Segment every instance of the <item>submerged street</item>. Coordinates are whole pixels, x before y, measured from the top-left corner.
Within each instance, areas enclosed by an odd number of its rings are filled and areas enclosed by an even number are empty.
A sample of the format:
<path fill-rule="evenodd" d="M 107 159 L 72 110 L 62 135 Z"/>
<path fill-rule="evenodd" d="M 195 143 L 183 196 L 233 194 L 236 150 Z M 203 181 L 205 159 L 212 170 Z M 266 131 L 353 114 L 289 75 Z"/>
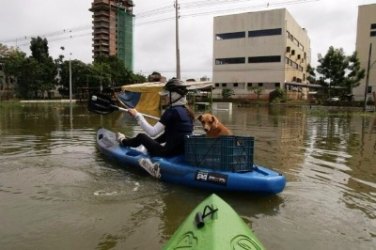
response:
<path fill-rule="evenodd" d="M 0 244 L 3 249 L 160 249 L 194 207 L 212 192 L 160 182 L 143 173 L 105 159 L 96 149 L 95 135 L 98 128 L 103 127 L 131 136 L 141 131 L 135 121 L 119 112 L 103 115 L 89 113 L 85 105 L 49 104 L 25 104 L 21 106 L 1 107 L 0 118 L 0 134 L 2 139 L 0 149 Z M 237 135 L 255 137 L 255 163 L 284 173 L 288 182 L 283 192 L 275 196 L 267 196 L 244 194 L 218 193 L 248 224 L 254 233 L 267 249 L 289 250 L 294 249 L 372 249 L 376 243 L 376 114 L 341 110 L 331 111 L 324 107 L 298 107 L 294 108 L 274 107 L 252 107 L 242 108 L 234 106 L 232 114 L 226 111 L 212 111 L 216 116 Z M 195 133 L 203 133 L 197 121 Z"/>

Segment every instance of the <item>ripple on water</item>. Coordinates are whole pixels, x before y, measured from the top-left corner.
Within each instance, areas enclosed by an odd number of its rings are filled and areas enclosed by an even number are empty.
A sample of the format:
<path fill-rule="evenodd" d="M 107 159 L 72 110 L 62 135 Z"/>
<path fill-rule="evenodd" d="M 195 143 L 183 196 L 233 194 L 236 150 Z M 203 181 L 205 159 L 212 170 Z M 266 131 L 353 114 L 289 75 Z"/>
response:
<path fill-rule="evenodd" d="M 375 210 L 376 198 L 375 193 L 370 190 L 376 190 L 376 183 L 363 180 L 364 179 L 354 177 L 354 170 L 350 168 L 349 160 L 353 157 L 345 152 L 331 150 L 317 149 L 306 152 L 302 169 L 289 170 L 289 174 L 298 177 L 299 182 L 288 183 L 288 186 L 293 187 L 295 192 L 301 194 L 306 194 L 305 200 L 315 203 L 315 206 L 326 207 L 331 206 L 330 211 L 338 211 L 339 215 L 341 213 L 338 204 L 344 204 L 346 208 L 349 208 L 355 211 L 363 213 L 368 219 L 376 219 L 376 208 Z M 332 217 L 336 217 L 335 213 Z M 306 183 L 303 185 L 300 183 Z"/>

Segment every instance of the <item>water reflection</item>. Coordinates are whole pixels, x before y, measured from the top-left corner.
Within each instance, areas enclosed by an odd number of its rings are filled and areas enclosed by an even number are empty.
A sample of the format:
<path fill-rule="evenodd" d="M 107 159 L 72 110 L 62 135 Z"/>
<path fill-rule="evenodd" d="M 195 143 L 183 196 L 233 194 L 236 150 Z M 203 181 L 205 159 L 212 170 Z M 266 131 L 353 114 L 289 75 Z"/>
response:
<path fill-rule="evenodd" d="M 177 228 L 197 205 L 210 195 L 212 192 L 193 189 L 188 189 L 175 186 L 171 190 L 167 192 L 161 197 L 163 202 L 163 210 L 161 214 L 162 223 L 161 232 L 164 241 L 167 241 Z M 216 193 L 229 204 L 246 222 L 252 228 L 252 223 L 256 218 L 268 216 L 273 216 L 277 214 L 284 201 L 282 197 L 276 196 L 268 196 L 270 197 L 244 194 L 231 194 L 224 192 Z"/>
<path fill-rule="evenodd" d="M 376 141 L 375 116 L 352 112 L 332 112 L 325 110 L 307 110 L 299 108 L 281 109 L 283 108 L 271 109 L 259 107 L 249 109 L 245 112 L 234 112 L 233 129 L 236 134 L 256 136 L 255 163 L 275 168 L 287 175 L 288 183 L 284 194 L 288 196 L 284 203 L 290 204 L 291 200 L 304 200 L 305 204 L 290 209 L 299 214 L 298 210 L 306 211 L 311 216 L 310 223 L 323 220 L 334 224 L 330 230 L 333 234 L 338 231 L 346 235 L 353 233 L 357 237 L 365 239 L 370 242 L 375 241 L 376 224 L 368 222 L 376 217 L 376 171 L 375 167 L 376 155 L 375 145 Z M 345 218 L 353 218 L 354 223 L 358 223 L 358 229 L 344 227 L 338 230 L 338 216 Z M 291 224 L 300 223 L 295 216 L 290 218 Z M 322 210 L 322 215 L 318 214 Z M 340 204 L 344 204 L 343 208 Z"/>
<path fill-rule="evenodd" d="M 2 138 L 0 150 L 0 213 L 2 220 L 0 245 L 5 249 L 42 249 L 47 245 L 54 249 L 159 249 L 193 208 L 210 194 L 209 192 L 158 182 L 139 172 L 106 160 L 95 148 L 95 132 L 100 127 L 105 127 L 131 136 L 142 131 L 133 119 L 119 112 L 103 115 L 89 113 L 84 105 L 25 105 L 16 107 L 0 108 L 0 134 Z M 268 197 L 239 194 L 220 194 L 247 222 L 267 249 L 372 249 L 376 243 L 376 168 L 376 115 L 357 112 L 333 112 L 323 109 L 250 107 L 246 108 L 234 107 L 232 114 L 221 111 L 214 113 L 237 135 L 255 136 L 255 163 L 276 169 L 287 176 L 287 187 L 280 195 Z M 195 131 L 203 133 L 198 123 Z"/>

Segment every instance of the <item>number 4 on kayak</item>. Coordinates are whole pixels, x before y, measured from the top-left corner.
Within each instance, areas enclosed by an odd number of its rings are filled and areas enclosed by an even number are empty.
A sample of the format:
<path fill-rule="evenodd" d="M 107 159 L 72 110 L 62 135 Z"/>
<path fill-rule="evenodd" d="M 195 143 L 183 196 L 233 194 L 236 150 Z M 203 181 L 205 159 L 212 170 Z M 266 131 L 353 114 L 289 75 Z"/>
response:
<path fill-rule="evenodd" d="M 218 250 L 238 249 L 261 250 L 265 249 L 261 243 L 252 232 L 248 226 L 238 214 L 233 209 L 233 208 L 218 196 L 214 194 L 212 194 L 197 206 L 188 216 L 175 232 L 167 243 L 163 248 L 165 250 L 180 249 L 211 250 L 209 249 Z"/>

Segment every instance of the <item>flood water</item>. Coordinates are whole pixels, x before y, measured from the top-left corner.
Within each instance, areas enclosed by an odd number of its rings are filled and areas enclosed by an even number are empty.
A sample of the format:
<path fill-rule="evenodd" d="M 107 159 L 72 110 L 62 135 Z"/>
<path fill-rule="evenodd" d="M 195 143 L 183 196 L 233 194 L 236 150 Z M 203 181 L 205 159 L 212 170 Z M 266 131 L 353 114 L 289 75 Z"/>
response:
<path fill-rule="evenodd" d="M 96 130 L 101 127 L 124 131 L 129 136 L 141 131 L 133 120 L 117 112 L 107 115 L 89 114 L 85 106 L 56 104 L 26 104 L 16 107 L 0 107 L 0 249 L 160 249 L 182 221 L 197 204 L 208 196 L 210 192 L 160 182 L 142 173 L 106 160 L 96 149 L 95 140 Z M 274 196 L 263 196 L 251 194 L 217 193 L 240 214 L 267 249 L 289 250 L 346 249 L 376 249 L 376 114 L 344 111 L 328 111 L 323 108 L 302 108 L 234 107 L 232 113 L 220 111 L 214 112 L 236 135 L 255 136 L 255 163 L 280 171 L 288 178 L 284 192 Z M 196 132 L 202 132 L 198 126 Z"/>

